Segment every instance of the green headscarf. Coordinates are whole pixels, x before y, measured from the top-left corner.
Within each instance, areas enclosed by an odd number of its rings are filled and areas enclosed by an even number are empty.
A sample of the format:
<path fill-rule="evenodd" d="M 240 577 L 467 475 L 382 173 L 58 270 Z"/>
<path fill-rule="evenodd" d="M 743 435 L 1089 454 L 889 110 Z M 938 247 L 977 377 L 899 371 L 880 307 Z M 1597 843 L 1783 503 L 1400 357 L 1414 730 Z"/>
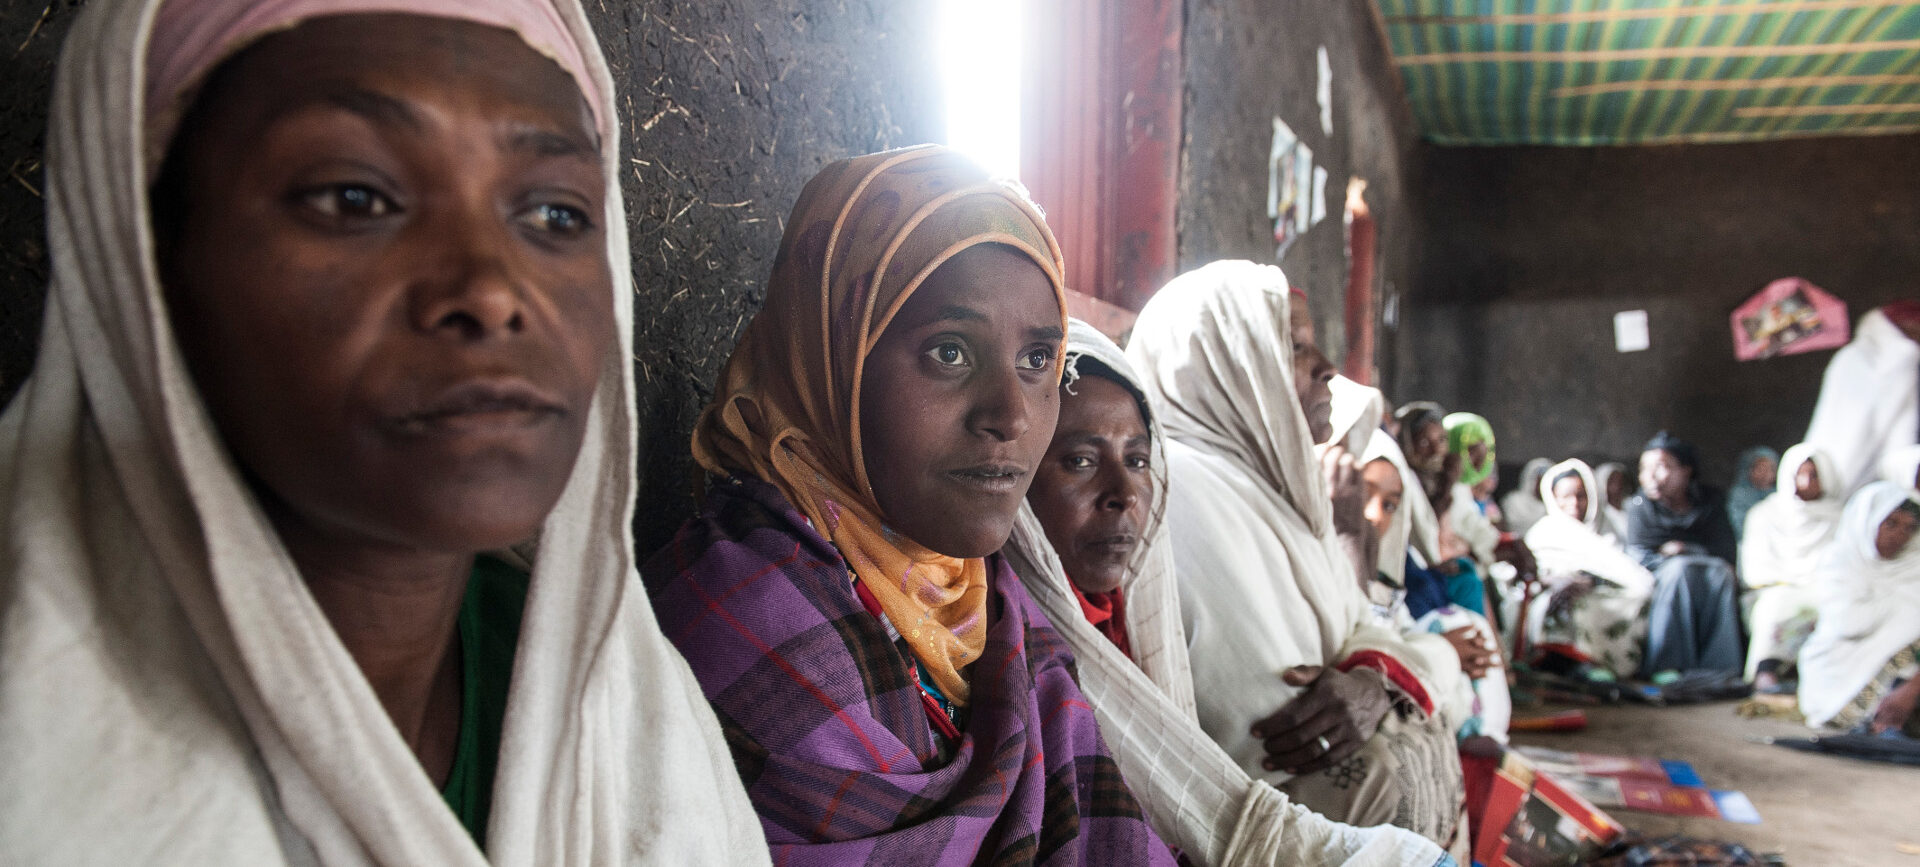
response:
<path fill-rule="evenodd" d="M 1462 456 L 1462 468 L 1459 481 L 1470 487 L 1479 483 L 1491 475 L 1495 466 L 1495 438 L 1490 423 L 1482 417 L 1473 413 L 1455 412 L 1444 417 L 1443 425 L 1447 433 L 1450 453 Z M 1468 452 L 1471 446 L 1481 443 L 1487 445 L 1485 458 L 1478 467 L 1470 463 Z"/>

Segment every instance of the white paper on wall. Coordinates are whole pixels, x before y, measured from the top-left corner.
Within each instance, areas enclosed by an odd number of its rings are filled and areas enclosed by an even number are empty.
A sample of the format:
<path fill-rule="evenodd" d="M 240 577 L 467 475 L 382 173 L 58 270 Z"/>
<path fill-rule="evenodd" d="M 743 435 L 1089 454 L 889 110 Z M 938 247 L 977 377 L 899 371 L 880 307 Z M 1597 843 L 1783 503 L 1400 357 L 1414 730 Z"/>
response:
<path fill-rule="evenodd" d="M 1319 46 L 1317 53 L 1317 66 L 1318 72 L 1317 97 L 1323 134 L 1330 137 L 1333 133 L 1331 98 L 1332 75 L 1329 56 L 1325 46 Z"/>
<path fill-rule="evenodd" d="M 1650 346 L 1649 322 L 1646 310 L 1631 310 L 1616 313 L 1614 317 L 1615 338 L 1617 351 L 1623 353 L 1647 350 Z"/>
<path fill-rule="evenodd" d="M 1316 225 L 1326 216 L 1326 209 L 1325 202 L 1328 173 L 1324 167 L 1314 166 L 1313 178 L 1310 225 Z"/>

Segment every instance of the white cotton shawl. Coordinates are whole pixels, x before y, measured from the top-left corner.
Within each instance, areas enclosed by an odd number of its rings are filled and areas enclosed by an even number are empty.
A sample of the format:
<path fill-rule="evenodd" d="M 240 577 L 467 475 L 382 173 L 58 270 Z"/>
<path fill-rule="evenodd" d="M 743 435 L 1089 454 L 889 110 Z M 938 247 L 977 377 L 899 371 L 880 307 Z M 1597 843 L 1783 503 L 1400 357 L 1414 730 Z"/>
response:
<path fill-rule="evenodd" d="M 1368 447 L 1375 431 L 1379 430 L 1388 410 L 1385 398 L 1380 390 L 1354 381 L 1337 373 L 1330 382 L 1332 397 L 1330 407 L 1330 421 L 1333 431 L 1327 444 L 1340 444 L 1357 459 Z"/>
<path fill-rule="evenodd" d="M 1894 510 L 1905 503 L 1920 503 L 1912 489 L 1879 480 L 1862 488 L 1847 502 L 1836 537 L 1828 546 L 1815 582 L 1821 594 L 1818 624 L 1800 653 L 1799 707 L 1810 725 L 1819 726 L 1830 720 L 1869 683 L 1897 651 L 1920 640 L 1920 549 L 1920 543 L 1914 543 L 1893 560 L 1881 559 L 1874 543 L 1879 527 Z"/>
<path fill-rule="evenodd" d="M 1360 463 L 1362 468 L 1376 460 L 1386 460 L 1393 465 L 1401 478 L 1403 489 L 1401 504 L 1390 519 L 1388 528 L 1380 537 L 1377 570 L 1397 583 L 1404 584 L 1406 560 L 1413 530 L 1412 510 L 1407 507 L 1411 501 L 1425 501 L 1417 478 L 1397 441 L 1383 430 L 1375 429 L 1365 449 L 1361 452 Z"/>
<path fill-rule="evenodd" d="M 1602 536 L 1609 537 L 1618 545 L 1625 546 L 1627 521 L 1625 510 L 1614 506 L 1607 502 L 1605 497 L 1611 477 L 1628 472 L 1624 464 L 1613 462 L 1603 464 L 1594 471 L 1598 490 L 1589 496 L 1599 497 L 1600 505 L 1598 531 Z M 1629 477 L 1629 489 L 1634 484 L 1633 480 Z"/>
<path fill-rule="evenodd" d="M 1448 511 L 1445 516 L 1453 532 L 1467 547 L 1483 572 L 1494 563 L 1496 550 L 1502 533 L 1480 510 L 1470 487 L 1457 481 L 1453 486 Z"/>
<path fill-rule="evenodd" d="M 1431 678 L 1396 631 L 1372 621 L 1371 606 L 1332 530 L 1331 506 L 1292 383 L 1287 283 L 1277 267 L 1228 260 L 1208 265 L 1170 281 L 1140 312 L 1128 351 L 1149 399 L 1163 418 L 1170 475 L 1180 481 L 1168 492 L 1167 521 L 1188 620 L 1195 695 L 1202 728 L 1251 776 L 1278 784 L 1289 776 L 1260 768 L 1264 748 L 1250 733 L 1251 725 L 1293 699 L 1300 692 L 1280 679 L 1289 666 L 1336 664 L 1358 650 L 1378 650 L 1403 662 L 1434 695 Z"/>
<path fill-rule="evenodd" d="M 1920 347 L 1877 309 L 1862 316 L 1851 343 L 1837 351 L 1828 364 L 1805 441 L 1826 453 L 1838 474 L 1838 480 L 1826 480 L 1826 486 L 1847 497 L 1875 478 L 1882 455 L 1894 449 L 1920 441 Z"/>
<path fill-rule="evenodd" d="M 1524 542 L 1533 554 L 1540 572 L 1546 574 L 1584 572 L 1617 586 L 1630 596 L 1644 598 L 1651 593 L 1654 579 L 1648 571 L 1602 532 L 1601 514 L 1603 497 L 1594 495 L 1599 488 L 1592 470 L 1581 460 L 1568 460 L 1552 466 L 1539 480 L 1539 490 L 1546 513 L 1524 536 Z M 1552 495 L 1553 481 L 1568 472 L 1575 472 L 1589 491 L 1587 514 L 1576 516 L 1565 513 Z M 1544 613 L 1546 605 L 1537 608 Z"/>
<path fill-rule="evenodd" d="M 1920 476 L 1920 444 L 1897 447 L 1887 452 L 1882 458 L 1879 465 L 1880 479 L 1910 488 L 1915 487 L 1916 476 Z"/>
<path fill-rule="evenodd" d="M 1123 581 L 1132 661 L 1086 621 L 1060 562 L 1031 508 L 1023 505 L 1005 553 L 1026 588 L 1073 650 L 1080 684 L 1094 708 L 1103 735 L 1130 788 L 1160 836 L 1202 865 L 1371 865 L 1432 864 L 1441 850 L 1416 833 L 1389 827 L 1362 829 L 1334 822 L 1294 802 L 1273 787 L 1251 778 L 1197 726 L 1185 640 L 1164 516 L 1169 486 L 1162 433 L 1155 413 L 1149 412 L 1154 507 L 1142 534 L 1142 543 Z M 1096 359 L 1140 389 L 1139 379 L 1119 348 L 1084 322 L 1070 319 L 1067 346 L 1069 364 L 1076 354 Z"/>
<path fill-rule="evenodd" d="M 1808 586 L 1838 526 L 1844 504 L 1836 487 L 1826 488 L 1826 480 L 1836 478 L 1830 460 L 1816 448 L 1803 442 L 1786 450 L 1779 463 L 1776 490 L 1749 510 L 1740 549 L 1740 575 L 1747 588 L 1756 589 L 1779 585 Z M 1803 464 L 1812 461 L 1823 484 L 1822 497 L 1810 502 L 1801 500 L 1796 493 L 1796 476 Z"/>
<path fill-rule="evenodd" d="M 53 272 L 36 369 L 0 420 L 0 536 L 0 833 L 10 862 L 35 864 L 476 865 L 767 863 L 765 842 L 713 716 L 687 666 L 657 629 L 633 565 L 629 531 L 635 477 L 629 268 L 614 146 L 605 151 L 608 235 L 619 340 L 606 359 L 581 455 L 545 528 L 520 632 L 484 856 L 436 790 L 320 610 L 217 436 L 173 339 L 155 271 L 142 145 L 142 61 L 155 1 L 91 2 L 76 22 L 60 63 L 48 138 L 48 233 Z M 596 45 L 579 7 L 566 1 L 559 11 L 582 46 Z M 595 49 L 590 72 L 608 95 L 612 83 Z"/>

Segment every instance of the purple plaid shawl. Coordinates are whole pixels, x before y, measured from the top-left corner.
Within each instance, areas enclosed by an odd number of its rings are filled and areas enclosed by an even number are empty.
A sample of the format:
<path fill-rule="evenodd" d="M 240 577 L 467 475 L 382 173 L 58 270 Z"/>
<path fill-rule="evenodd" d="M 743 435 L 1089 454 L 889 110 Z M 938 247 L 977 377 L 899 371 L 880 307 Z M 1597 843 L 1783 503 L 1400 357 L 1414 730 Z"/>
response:
<path fill-rule="evenodd" d="M 1093 713 L 1077 685 L 1068 648 L 997 555 L 989 565 L 992 589 L 986 653 L 969 667 L 973 694 L 962 742 L 944 765 L 905 657 L 853 593 L 847 564 L 773 486 L 750 479 L 713 485 L 707 506 L 643 569 L 661 627 L 686 657 L 717 714 L 778 864 L 1173 864 L 1172 854 L 1148 826 L 1099 733 Z"/>

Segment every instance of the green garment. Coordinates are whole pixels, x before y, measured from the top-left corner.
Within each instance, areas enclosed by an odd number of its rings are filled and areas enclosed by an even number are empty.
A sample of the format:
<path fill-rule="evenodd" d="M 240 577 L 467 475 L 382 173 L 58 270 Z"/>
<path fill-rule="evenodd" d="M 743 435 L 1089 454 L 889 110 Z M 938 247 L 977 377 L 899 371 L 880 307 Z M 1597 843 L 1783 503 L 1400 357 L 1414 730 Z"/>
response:
<path fill-rule="evenodd" d="M 1449 450 L 1463 459 L 1459 482 L 1470 487 L 1484 480 L 1492 473 L 1495 466 L 1495 442 L 1494 433 L 1487 419 L 1473 413 L 1455 412 L 1444 417 L 1443 425 L 1448 435 Z M 1486 444 L 1486 456 L 1479 465 L 1473 465 L 1467 452 L 1474 444 Z"/>
<path fill-rule="evenodd" d="M 476 559 L 458 617 L 457 627 L 462 675 L 462 701 L 459 733 L 454 762 L 442 791 L 447 803 L 477 842 L 484 848 L 488 815 L 516 646 L 528 587 L 528 575 L 505 563 L 483 555 Z"/>

